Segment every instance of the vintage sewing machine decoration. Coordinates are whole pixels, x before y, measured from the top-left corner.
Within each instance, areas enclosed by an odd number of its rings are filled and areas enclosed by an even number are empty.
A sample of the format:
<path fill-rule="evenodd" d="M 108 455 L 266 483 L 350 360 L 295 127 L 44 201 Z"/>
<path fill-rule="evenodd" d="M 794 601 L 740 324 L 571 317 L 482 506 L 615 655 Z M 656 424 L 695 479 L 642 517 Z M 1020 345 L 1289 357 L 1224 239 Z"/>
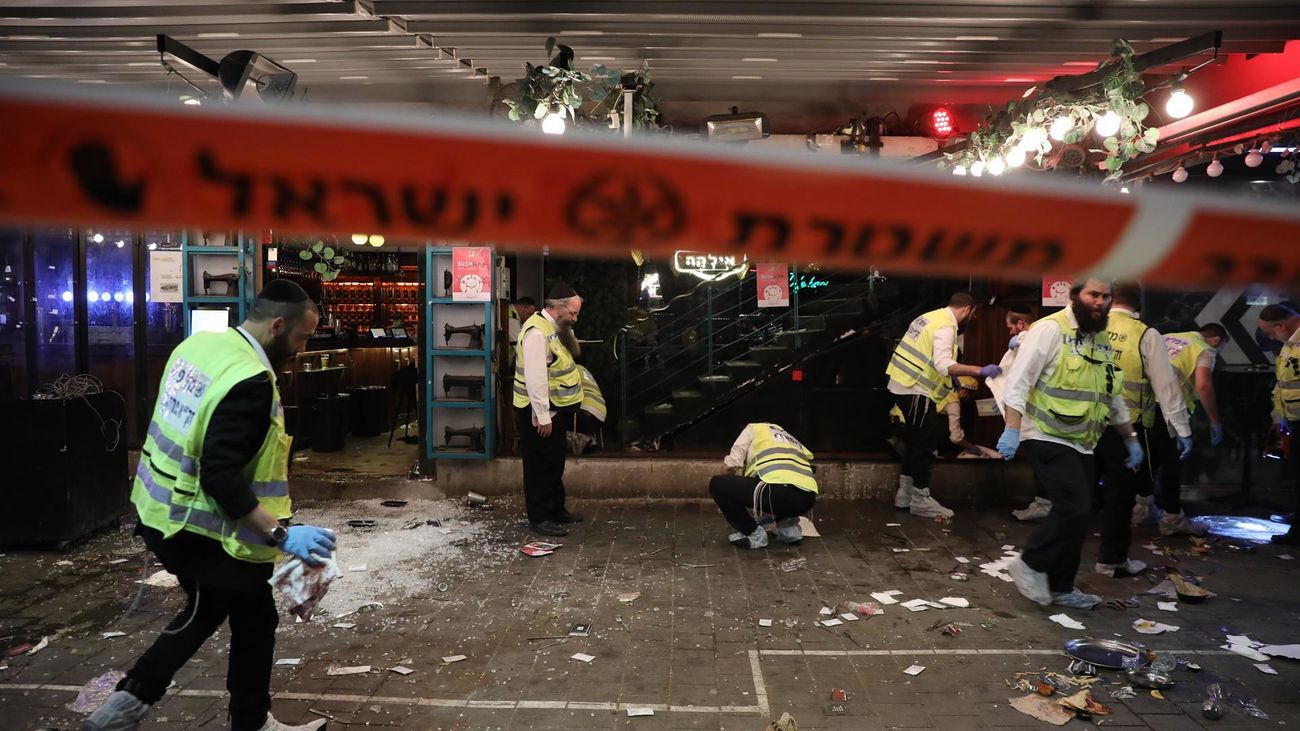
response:
<path fill-rule="evenodd" d="M 444 329 L 444 336 L 445 344 L 448 346 L 453 335 L 464 334 L 470 337 L 468 348 L 473 349 L 482 349 L 484 345 L 485 324 L 477 324 L 455 327 L 449 324 L 445 324 Z"/>
<path fill-rule="evenodd" d="M 444 429 L 445 441 L 445 446 L 449 446 L 453 438 L 458 438 L 463 437 L 469 440 L 471 451 L 478 452 L 482 452 L 484 447 L 485 429 L 480 426 L 463 428 L 459 429 L 448 426 Z"/>
<path fill-rule="evenodd" d="M 211 274 L 205 270 L 202 273 L 204 295 L 209 296 L 212 294 L 210 290 L 212 282 L 220 282 L 224 284 L 224 292 L 222 296 L 237 296 L 238 292 L 238 272 L 233 272 L 222 274 Z"/>
<path fill-rule="evenodd" d="M 470 400 L 482 400 L 484 393 L 484 376 L 459 375 L 443 374 L 443 380 L 444 396 L 448 397 L 452 388 L 464 388 L 468 390 Z"/>

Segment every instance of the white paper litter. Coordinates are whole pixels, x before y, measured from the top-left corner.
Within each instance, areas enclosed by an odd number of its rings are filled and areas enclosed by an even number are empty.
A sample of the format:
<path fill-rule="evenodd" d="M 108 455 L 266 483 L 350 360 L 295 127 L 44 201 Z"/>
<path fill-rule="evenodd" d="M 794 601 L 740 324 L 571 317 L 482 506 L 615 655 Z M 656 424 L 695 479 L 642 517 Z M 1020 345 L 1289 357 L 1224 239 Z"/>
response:
<path fill-rule="evenodd" d="M 843 621 L 837 618 L 833 618 L 829 619 L 823 620 L 820 623 L 825 627 L 829 627 L 842 625 Z"/>
<path fill-rule="evenodd" d="M 124 558 L 119 558 L 117 559 L 113 559 L 107 562 L 110 565 L 116 565 L 127 562 L 130 559 Z"/>
<path fill-rule="evenodd" d="M 463 661 L 467 659 L 467 655 L 455 655 L 451 656 L 446 656 L 442 657 L 442 661 L 446 664 L 451 664 L 457 662 Z"/>
<path fill-rule="evenodd" d="M 357 626 L 353 623 L 347 622 L 338 622 L 331 625 L 332 627 L 342 629 L 351 629 Z"/>
<path fill-rule="evenodd" d="M 958 556 L 955 560 L 959 563 L 966 564 L 971 561 L 966 557 Z"/>
<path fill-rule="evenodd" d="M 886 522 L 885 527 L 901 527 L 901 523 L 887 523 Z"/>
<path fill-rule="evenodd" d="M 860 618 L 855 614 L 853 613 L 843 613 L 838 616 L 846 622 L 859 621 Z"/>
<path fill-rule="evenodd" d="M 914 599 L 903 602 L 902 606 L 914 612 L 924 611 L 930 608 L 930 603 L 924 599 Z"/>
<path fill-rule="evenodd" d="M 350 565 L 348 570 L 351 572 L 364 572 L 368 570 L 367 564 L 362 563 L 358 564 Z"/>
<path fill-rule="evenodd" d="M 878 592 L 872 592 L 871 595 L 878 603 L 885 605 L 897 604 L 898 600 L 895 597 L 904 593 L 900 590 L 888 590 L 890 591 Z"/>
<path fill-rule="evenodd" d="M 959 608 L 966 608 L 970 607 L 970 603 L 968 599 L 957 597 L 944 597 L 939 600 L 940 603 L 949 606 Z"/>
<path fill-rule="evenodd" d="M 626 710 L 627 716 L 632 717 L 654 716 L 654 710 L 651 708 L 627 708 Z"/>
<path fill-rule="evenodd" d="M 592 662 L 595 658 L 595 656 L 583 653 L 576 653 L 570 658 L 576 660 L 586 663 Z"/>
<path fill-rule="evenodd" d="M 1015 561 L 1019 559 L 1019 554 L 1012 552 L 996 560 L 980 564 L 979 567 L 980 572 L 1008 583 L 1012 583 L 1014 581 L 1009 572 L 1009 568 Z"/>
<path fill-rule="evenodd" d="M 28 655 L 33 655 L 44 649 L 50 644 L 48 636 L 43 636 L 41 640 L 24 654 Z"/>
<path fill-rule="evenodd" d="M 1063 613 L 1049 616 L 1050 620 L 1066 628 L 1079 630 L 1086 629 L 1083 624 Z"/>
<path fill-rule="evenodd" d="M 925 666 L 922 666 L 914 664 L 904 670 L 904 673 L 911 676 L 915 676 L 921 674 L 925 670 Z"/>
<path fill-rule="evenodd" d="M 327 675 L 332 676 L 339 676 L 361 674 L 367 673 L 371 671 L 371 666 L 365 664 L 364 666 L 332 667 L 327 670 Z"/>
<path fill-rule="evenodd" d="M 1261 672 L 1271 675 L 1278 675 L 1278 671 L 1277 671 L 1269 665 L 1265 663 L 1258 663 L 1253 665 Z"/>
<path fill-rule="evenodd" d="M 142 581 L 138 580 L 136 583 L 143 583 L 146 585 L 164 588 L 179 588 L 179 583 L 176 576 L 165 570 L 159 570 Z"/>
<path fill-rule="evenodd" d="M 1300 645 L 1296 644 L 1288 645 L 1264 645 L 1257 648 L 1258 652 L 1271 656 L 1280 657 L 1296 660 L 1300 660 Z"/>
<path fill-rule="evenodd" d="M 1282 560 L 1294 560 L 1294 557 L 1288 554 L 1280 554 L 1276 557 Z"/>
<path fill-rule="evenodd" d="M 1157 602 L 1157 607 L 1159 610 L 1171 612 L 1178 612 L 1177 602 Z"/>
<path fill-rule="evenodd" d="M 103 639 L 107 639 L 124 636 L 128 633 L 121 631 L 106 631 L 101 633 L 101 636 Z"/>
<path fill-rule="evenodd" d="M 1016 547 L 1013 545 L 1008 544 L 1002 546 L 1002 550 L 1005 551 L 1014 551 Z"/>
<path fill-rule="evenodd" d="M 759 619 L 758 622 L 759 626 L 766 627 L 771 627 L 773 624 L 773 620 L 769 619 Z"/>
<path fill-rule="evenodd" d="M 1269 660 L 1269 656 L 1262 653 L 1256 648 L 1262 648 L 1263 644 L 1253 640 L 1245 635 L 1227 635 L 1228 644 L 1221 646 L 1221 648 L 1259 662 L 1265 662 Z"/>
<path fill-rule="evenodd" d="M 1177 631 L 1180 627 L 1162 623 L 1155 621 L 1139 618 L 1133 622 L 1133 629 L 1142 634 L 1153 635 L 1164 634 L 1162 633 Z"/>
<path fill-rule="evenodd" d="M 390 671 L 396 673 L 400 675 L 409 675 L 415 671 L 411 669 L 400 665 L 389 668 Z"/>
<path fill-rule="evenodd" d="M 621 593 L 617 596 L 619 602 L 624 603 L 631 603 L 640 597 L 640 592 L 627 592 Z"/>
<path fill-rule="evenodd" d="M 900 548 L 894 547 L 896 548 L 892 548 L 893 553 L 901 553 L 910 552 L 910 549 L 904 548 Z"/>
<path fill-rule="evenodd" d="M 298 666 L 301 662 L 301 658 L 283 658 L 275 660 L 275 665 L 280 666 Z"/>
<path fill-rule="evenodd" d="M 821 616 L 831 616 L 834 612 L 830 607 L 824 606 L 818 611 Z"/>
<path fill-rule="evenodd" d="M 799 523 L 799 527 L 804 538 L 815 538 L 820 537 L 820 533 L 810 519 L 805 516 L 800 516 Z"/>
<path fill-rule="evenodd" d="M 59 566 L 72 566 L 75 564 L 69 560 L 59 560 L 61 561 L 56 561 L 54 565 Z"/>

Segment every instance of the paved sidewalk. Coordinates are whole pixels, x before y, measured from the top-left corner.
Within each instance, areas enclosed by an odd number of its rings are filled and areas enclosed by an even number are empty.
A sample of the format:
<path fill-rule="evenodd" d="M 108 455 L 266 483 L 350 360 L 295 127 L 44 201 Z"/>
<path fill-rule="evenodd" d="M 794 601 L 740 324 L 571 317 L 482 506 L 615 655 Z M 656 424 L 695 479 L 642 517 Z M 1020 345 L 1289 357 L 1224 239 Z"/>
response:
<path fill-rule="evenodd" d="M 282 620 L 275 657 L 301 659 L 301 664 L 274 669 L 275 714 L 287 723 L 331 716 L 330 729 L 367 725 L 422 729 L 763 729 L 768 717 L 790 711 L 802 729 L 959 728 L 1048 727 L 1008 706 L 1014 673 L 1043 669 L 1066 672 L 1060 645 L 1073 637 L 1140 639 L 1205 667 L 1199 674 L 1181 668 L 1163 701 L 1146 694 L 1115 701 L 1116 673 L 1106 673 L 1093 694 L 1113 709 L 1105 727 L 1146 729 L 1253 728 L 1300 724 L 1300 665 L 1278 657 L 1269 662 L 1279 675 L 1265 675 L 1247 658 L 1221 651 L 1225 634 L 1246 634 L 1265 643 L 1295 643 L 1300 627 L 1296 564 L 1267 544 L 1248 554 L 1215 542 L 1207 555 L 1186 555 L 1187 539 L 1157 539 L 1158 547 L 1185 554 L 1166 559 L 1140 547 L 1157 537 L 1153 528 L 1138 529 L 1133 556 L 1157 566 L 1175 562 L 1219 595 L 1206 603 L 1163 613 L 1147 595 L 1139 609 L 1064 610 L 1087 629 L 1065 630 L 1011 586 L 974 568 L 1024 541 L 1032 528 L 999 511 L 961 511 L 950 526 L 925 521 L 874 503 L 825 501 L 814 516 L 823 537 L 751 553 L 725 544 L 726 526 L 711 504 L 591 501 L 571 506 L 588 516 L 553 555 L 531 559 L 515 549 L 536 536 L 523 532 L 518 505 L 499 504 L 490 512 L 467 512 L 448 501 L 385 509 L 375 501 L 344 503 L 301 504 L 298 519 L 337 525 L 345 577 L 310 624 Z M 51 637 L 41 652 L 0 661 L 0 727 L 10 729 L 74 728 L 82 716 L 65 709 L 83 683 L 109 670 L 124 670 L 182 603 L 180 591 L 146 586 L 133 613 L 144 554 L 125 527 L 64 555 L 10 551 L 0 558 L 0 649 Z M 224 729 L 225 629 L 182 671 L 143 729 Z M 967 598 L 972 608 L 910 612 L 898 605 L 886 606 L 882 615 L 830 628 L 815 625 L 819 609 L 893 589 L 906 599 Z M 1256 699 L 1271 720 L 1252 719 L 1233 709 L 1219 722 L 1202 720 L 1200 704 L 1209 683 Z M 1085 573 L 1080 587 L 1115 599 L 1137 595 L 1154 585 L 1147 577 L 1117 580 Z M 1142 637 L 1130 627 L 1139 616 L 1179 626 L 1178 632 Z M 847 716 L 825 714 L 833 688 L 848 690 Z M 939 620 L 967 623 L 956 638 L 927 630 Z M 576 623 L 591 623 L 591 637 L 531 640 L 564 634 Z M 372 665 L 368 674 L 329 676 L 330 667 Z M 347 517 L 379 519 L 370 532 L 345 527 Z M 954 581 L 959 557 L 969 558 L 969 581 Z M 654 717 L 627 717 L 628 707 L 653 707 Z M 335 617 L 372 599 L 384 606 Z M 1095 535 L 1085 552 L 1085 569 L 1095 561 Z M 805 558 L 803 567 L 786 573 L 780 563 Z M 917 677 L 902 672 L 913 663 L 926 667 Z M 388 670 L 399 664 L 415 671 L 404 676 Z M 595 656 L 589 664 L 571 658 L 576 652 Z M 103 639 L 109 629 L 128 634 Z M 468 656 L 448 665 L 442 657 Z"/>

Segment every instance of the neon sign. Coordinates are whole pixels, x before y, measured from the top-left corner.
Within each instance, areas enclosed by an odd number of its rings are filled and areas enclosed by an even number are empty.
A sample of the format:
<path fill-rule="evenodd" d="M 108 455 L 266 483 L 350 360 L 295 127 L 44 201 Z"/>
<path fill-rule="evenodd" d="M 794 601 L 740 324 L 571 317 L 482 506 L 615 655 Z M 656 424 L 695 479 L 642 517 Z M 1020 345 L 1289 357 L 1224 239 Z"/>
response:
<path fill-rule="evenodd" d="M 672 265 L 675 273 L 682 274 L 690 274 L 706 281 L 719 281 L 731 276 L 742 277 L 747 273 L 749 266 L 746 256 L 718 255 L 695 251 L 679 250 L 674 253 Z"/>
<path fill-rule="evenodd" d="M 790 291 L 818 289 L 829 286 L 829 280 L 816 278 L 815 276 L 807 275 L 798 276 L 796 272 L 790 271 L 789 285 Z"/>

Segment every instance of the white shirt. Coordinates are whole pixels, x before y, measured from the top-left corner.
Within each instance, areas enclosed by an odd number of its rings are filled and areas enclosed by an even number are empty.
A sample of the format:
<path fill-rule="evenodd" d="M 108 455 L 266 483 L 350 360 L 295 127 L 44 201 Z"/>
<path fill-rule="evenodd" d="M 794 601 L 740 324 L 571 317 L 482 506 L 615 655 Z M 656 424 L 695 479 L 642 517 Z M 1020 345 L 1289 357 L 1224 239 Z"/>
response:
<path fill-rule="evenodd" d="M 1083 454 L 1091 454 L 1092 450 L 1074 442 L 1038 433 L 1032 419 L 1024 413 L 1029 392 L 1040 380 L 1049 378 L 1056 368 L 1061 346 L 1061 328 L 1053 319 L 1041 319 L 1021 336 L 1019 347 L 1007 379 L 1004 401 L 1005 405 L 1023 414 L 1020 431 L 1022 441 L 1035 440 L 1055 443 L 1068 446 Z M 1111 401 L 1111 424 L 1125 424 L 1131 421 L 1121 394 L 1116 394 Z M 1072 310 L 1066 308 L 1067 318 L 1071 326 L 1077 328 L 1077 321 Z"/>
<path fill-rule="evenodd" d="M 729 453 L 724 459 L 724 465 L 732 468 L 738 472 L 742 471 L 748 461 L 749 452 L 754 436 L 752 426 L 747 425 L 742 431 L 734 443 Z"/>
<path fill-rule="evenodd" d="M 951 308 L 944 308 L 949 322 L 939 327 L 934 331 L 932 344 L 933 364 L 942 379 L 951 379 L 948 370 L 955 362 L 952 357 L 953 347 L 956 337 L 957 326 L 955 316 Z M 899 395 L 917 395 L 929 397 L 929 391 L 918 383 L 911 386 L 905 386 L 891 377 L 888 384 L 888 389 L 891 393 Z"/>
<path fill-rule="evenodd" d="M 1187 409 L 1183 400 L 1181 388 L 1169 363 L 1168 353 L 1162 334 L 1153 328 L 1146 328 L 1139 342 L 1139 349 L 1147 378 L 1165 419 L 1177 436 L 1190 437 L 1191 433 Z M 1139 319 L 1132 310 L 1121 306 L 1112 306 L 1112 313 L 1124 313 Z"/>
<path fill-rule="evenodd" d="M 272 374 L 273 381 L 276 377 L 276 370 L 271 364 L 268 357 L 260 343 L 240 325 L 235 329 L 248 341 L 261 361 Z"/>
<path fill-rule="evenodd" d="M 549 382 L 547 370 L 550 360 L 550 354 L 545 335 L 537 328 L 531 328 L 525 334 L 521 346 L 523 350 L 525 383 L 533 413 L 533 420 L 536 425 L 549 425 L 555 412 L 551 408 L 549 393 Z M 546 309 L 541 309 L 540 314 L 554 326 L 556 321 Z"/>
<path fill-rule="evenodd" d="M 959 444 L 965 440 L 965 436 L 964 431 L 961 425 L 961 405 L 959 401 L 948 404 L 944 410 L 947 416 L 950 442 L 954 444 Z"/>

